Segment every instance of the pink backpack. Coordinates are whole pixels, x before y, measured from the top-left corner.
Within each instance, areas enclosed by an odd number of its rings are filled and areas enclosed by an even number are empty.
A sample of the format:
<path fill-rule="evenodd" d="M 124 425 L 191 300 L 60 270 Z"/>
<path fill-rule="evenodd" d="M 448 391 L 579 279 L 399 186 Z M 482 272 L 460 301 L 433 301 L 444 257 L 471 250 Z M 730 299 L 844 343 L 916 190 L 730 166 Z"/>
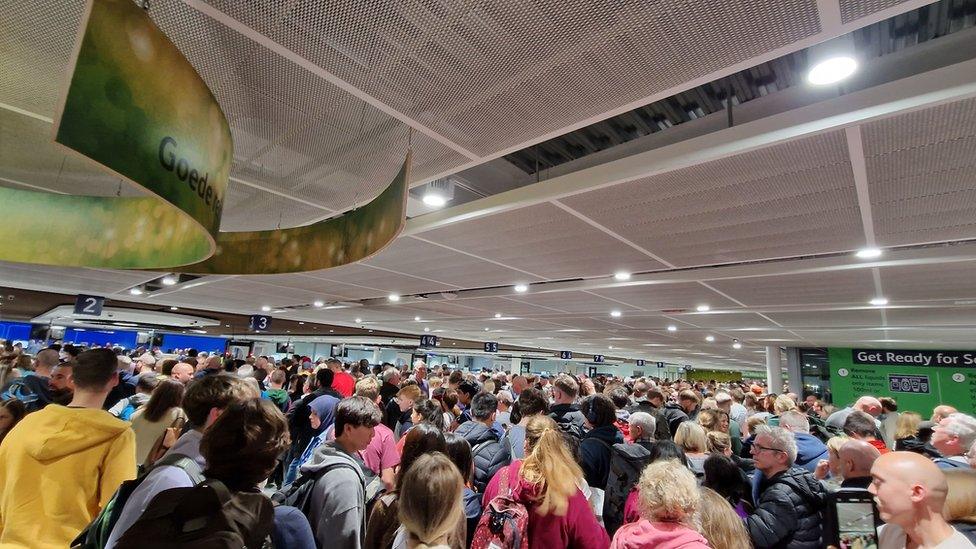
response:
<path fill-rule="evenodd" d="M 513 499 L 512 490 L 509 485 L 510 467 L 506 467 L 500 470 L 500 482 L 498 494 L 489 502 L 480 519 L 473 538 L 471 549 L 528 549 L 529 545 L 527 533 L 527 529 L 529 514 L 527 508 L 521 503 Z"/>

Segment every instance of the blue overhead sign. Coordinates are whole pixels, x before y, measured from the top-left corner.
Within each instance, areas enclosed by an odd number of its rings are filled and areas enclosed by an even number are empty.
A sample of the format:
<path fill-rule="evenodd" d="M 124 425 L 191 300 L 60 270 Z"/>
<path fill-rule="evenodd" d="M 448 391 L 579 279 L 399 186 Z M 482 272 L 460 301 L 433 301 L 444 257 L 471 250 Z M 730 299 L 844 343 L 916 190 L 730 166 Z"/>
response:
<path fill-rule="evenodd" d="M 573 353 L 570 351 L 560 351 L 560 359 L 565 360 L 571 360 L 573 357 Z"/>
<path fill-rule="evenodd" d="M 436 347 L 438 344 L 438 337 L 433 335 L 423 335 L 420 339 L 420 347 Z"/>
<path fill-rule="evenodd" d="M 496 342 L 488 342 L 484 343 L 484 351 L 490 353 L 497 353 L 498 351 L 498 343 Z"/>
<path fill-rule="evenodd" d="M 644 367 L 646 363 L 645 364 L 645 360 L 641 359 L 637 359 L 636 362 L 636 366 L 639 367 Z"/>
<path fill-rule="evenodd" d="M 263 331 L 270 329 L 272 320 L 272 317 L 263 315 L 251 315 L 249 324 L 250 330 L 254 332 Z"/>
<path fill-rule="evenodd" d="M 596 363 L 604 363 L 605 359 L 604 355 L 593 355 L 593 362 Z"/>

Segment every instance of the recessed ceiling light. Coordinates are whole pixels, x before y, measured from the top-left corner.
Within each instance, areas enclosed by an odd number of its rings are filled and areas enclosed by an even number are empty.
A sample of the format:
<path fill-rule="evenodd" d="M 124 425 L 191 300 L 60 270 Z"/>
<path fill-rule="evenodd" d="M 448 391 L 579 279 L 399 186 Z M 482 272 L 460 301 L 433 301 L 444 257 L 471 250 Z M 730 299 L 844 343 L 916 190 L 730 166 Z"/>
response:
<path fill-rule="evenodd" d="M 486 327 L 485 326 L 484 331 L 490 331 L 490 328 Z"/>
<path fill-rule="evenodd" d="M 528 286 L 525 284 L 516 284 L 514 287 L 514 291 L 519 293 L 523 293 L 528 291 Z"/>
<path fill-rule="evenodd" d="M 330 333 L 334 333 L 334 329 L 330 329 L 329 331 Z"/>
<path fill-rule="evenodd" d="M 322 307 L 325 305 L 324 301 L 318 300 L 317 300 L 313 302 L 313 306 L 316 307 Z"/>
<path fill-rule="evenodd" d="M 271 308 L 272 307 L 264 305 L 266 306 L 262 306 L 261 309 L 263 312 L 267 312 L 271 310 Z"/>
<path fill-rule="evenodd" d="M 178 310 L 178 307 L 174 306 L 172 306 L 171 305 L 170 310 L 174 311 Z"/>
<path fill-rule="evenodd" d="M 421 317 L 420 316 L 416 316 L 415 315 L 414 320 L 418 322 L 421 321 Z"/>
<path fill-rule="evenodd" d="M 883 306 L 887 305 L 889 302 L 888 298 L 882 297 L 876 297 L 872 299 L 871 299 L 869 303 L 874 306 Z"/>
<path fill-rule="evenodd" d="M 300 320 L 299 325 L 304 325 L 305 323 L 306 322 L 301 322 Z"/>
<path fill-rule="evenodd" d="M 423 203 L 429 206 L 438 208 L 443 206 L 447 203 L 447 199 L 442 195 L 438 193 L 434 192 L 428 190 L 422 198 Z"/>
<path fill-rule="evenodd" d="M 706 304 L 702 304 L 697 306 L 696 309 L 699 312 L 706 312 L 710 310 L 710 306 Z"/>
<path fill-rule="evenodd" d="M 677 326 L 673 325 L 668 325 L 667 327 L 667 331 L 672 332 L 678 331 L 677 330 Z"/>
<path fill-rule="evenodd" d="M 424 327 L 424 332 L 429 332 L 430 330 L 430 328 L 428 327 Z"/>
<path fill-rule="evenodd" d="M 361 323 L 362 322 L 362 318 L 357 318 L 359 317 L 355 318 L 355 322 L 357 323 Z"/>
<path fill-rule="evenodd" d="M 622 316 L 622 315 L 621 311 L 617 310 L 613 310 L 610 312 L 610 316 L 616 318 L 618 318 Z"/>
<path fill-rule="evenodd" d="M 856 257 L 864 259 L 869 259 L 876 258 L 880 257 L 883 253 L 881 249 L 873 247 L 865 248 L 859 250 L 855 253 Z"/>
<path fill-rule="evenodd" d="M 624 271 L 618 271 L 613 275 L 615 280 L 620 281 L 626 281 L 630 279 L 632 275 L 628 272 Z"/>
<path fill-rule="evenodd" d="M 857 62 L 854 58 L 846 56 L 838 56 L 823 60 L 812 67 L 807 75 L 807 80 L 810 84 L 817 85 L 827 85 L 839 82 L 849 77 L 857 70 L 858 66 Z"/>
<path fill-rule="evenodd" d="M 132 295 L 141 295 L 144 293 L 142 289 L 137 287 L 129 289 L 129 293 Z"/>
<path fill-rule="evenodd" d="M 736 339 L 735 340 L 734 338 L 732 347 L 735 349 L 741 349 L 742 346 L 740 342 Z"/>
<path fill-rule="evenodd" d="M 609 351 L 610 350 L 613 350 L 614 347 L 612 346 L 608 346 Z"/>
<path fill-rule="evenodd" d="M 161 279 L 161 283 L 165 286 L 171 286 L 176 285 L 178 281 L 177 277 L 171 275 L 167 275 Z"/>
<path fill-rule="evenodd" d="M 388 296 L 388 300 L 392 302 L 399 302 L 401 298 L 398 294 L 391 294 Z"/>
<path fill-rule="evenodd" d="M 230 324 L 225 324 L 225 327 L 230 327 Z"/>
<path fill-rule="evenodd" d="M 709 342 L 713 342 L 715 341 L 715 337 L 711 335 L 707 335 L 705 339 Z"/>
<path fill-rule="evenodd" d="M 496 318 L 497 319 L 502 317 L 502 313 L 495 313 L 494 318 Z"/>
<path fill-rule="evenodd" d="M 290 330 L 286 330 L 286 333 L 291 333 L 291 331 Z"/>

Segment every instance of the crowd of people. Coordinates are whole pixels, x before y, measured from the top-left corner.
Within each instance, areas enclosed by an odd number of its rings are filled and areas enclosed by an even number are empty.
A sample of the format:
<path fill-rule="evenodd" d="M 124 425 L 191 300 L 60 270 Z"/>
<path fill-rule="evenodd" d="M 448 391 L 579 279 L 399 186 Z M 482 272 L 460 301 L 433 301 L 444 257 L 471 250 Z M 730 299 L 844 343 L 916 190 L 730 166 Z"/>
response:
<path fill-rule="evenodd" d="M 7 345 L 0 362 L 0 547 L 139 547 L 418 548 L 786 548 L 973 548 L 976 526 L 976 418 L 945 403 L 927 412 L 900 410 L 894 399 L 864 395 L 848 407 L 836 408 L 813 394 L 771 393 L 765 383 L 699 381 L 466 371 L 417 363 L 400 367 L 305 357 L 231 359 L 189 351 L 168 359 L 157 352 L 53 345 L 31 356 Z"/>

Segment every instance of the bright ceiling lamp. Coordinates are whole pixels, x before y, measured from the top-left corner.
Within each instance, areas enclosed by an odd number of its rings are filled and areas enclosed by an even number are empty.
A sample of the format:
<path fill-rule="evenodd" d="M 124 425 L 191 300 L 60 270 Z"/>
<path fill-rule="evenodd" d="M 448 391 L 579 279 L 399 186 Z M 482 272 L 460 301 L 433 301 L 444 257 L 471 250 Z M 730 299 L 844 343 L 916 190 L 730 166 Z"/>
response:
<path fill-rule="evenodd" d="M 742 346 L 740 342 L 736 339 L 735 340 L 734 338 L 732 347 L 735 349 L 741 349 Z"/>
<path fill-rule="evenodd" d="M 495 313 L 494 318 L 498 319 L 501 318 L 502 318 L 502 313 Z"/>
<path fill-rule="evenodd" d="M 324 301 L 320 300 L 317 300 L 313 302 L 313 306 L 316 307 L 322 307 L 325 305 Z"/>
<path fill-rule="evenodd" d="M 632 275 L 628 272 L 624 271 L 618 271 L 613 275 L 615 280 L 620 281 L 625 281 L 630 280 L 631 276 Z"/>
<path fill-rule="evenodd" d="M 141 295 L 144 293 L 142 289 L 138 287 L 134 287 L 129 290 L 130 295 Z"/>
<path fill-rule="evenodd" d="M 449 178 L 445 178 L 428 183 L 424 188 L 422 198 L 422 202 L 426 205 L 435 208 L 439 208 L 445 206 L 448 202 L 454 198 L 454 188 L 455 184 L 453 180 Z"/>
<path fill-rule="evenodd" d="M 883 306 L 887 305 L 890 301 L 886 298 L 881 296 L 871 299 L 869 303 L 873 306 Z"/>
<path fill-rule="evenodd" d="M 709 335 L 705 338 L 707 342 L 713 342 L 715 341 L 715 337 L 711 335 Z"/>
<path fill-rule="evenodd" d="M 416 316 L 415 315 L 414 320 L 418 322 L 421 321 L 421 317 L 420 316 Z"/>
<path fill-rule="evenodd" d="M 677 330 L 677 326 L 673 325 L 668 325 L 667 327 L 667 331 L 672 332 L 678 331 Z"/>
<path fill-rule="evenodd" d="M 391 302 L 399 302 L 401 298 L 398 294 L 390 294 L 387 299 Z"/>
<path fill-rule="evenodd" d="M 699 312 L 706 312 L 710 310 L 710 306 L 705 304 L 704 304 L 696 306 L 696 310 Z"/>
<path fill-rule="evenodd" d="M 856 257 L 863 259 L 871 259 L 880 257 L 883 253 L 881 249 L 874 247 L 867 247 L 859 250 L 855 253 Z"/>
<path fill-rule="evenodd" d="M 172 286 L 178 284 L 178 278 L 172 275 L 168 275 L 161 278 L 161 283 L 165 286 Z"/>
<path fill-rule="evenodd" d="M 842 56 L 833 57 L 827 58 L 814 65 L 807 74 L 807 80 L 811 85 L 821 86 L 833 84 L 841 81 L 851 76 L 858 69 L 858 63 L 852 56 Z"/>
<path fill-rule="evenodd" d="M 524 293 L 528 291 L 528 286 L 525 284 L 516 284 L 514 287 L 514 291 L 518 293 Z"/>
<path fill-rule="evenodd" d="M 618 318 L 622 316 L 622 312 L 619 310 L 613 310 L 610 312 L 610 316 L 614 318 Z"/>
<path fill-rule="evenodd" d="M 424 194 L 422 199 L 423 203 L 429 206 L 434 207 L 443 207 L 447 202 L 446 198 L 440 194 L 432 191 L 429 191 Z"/>

